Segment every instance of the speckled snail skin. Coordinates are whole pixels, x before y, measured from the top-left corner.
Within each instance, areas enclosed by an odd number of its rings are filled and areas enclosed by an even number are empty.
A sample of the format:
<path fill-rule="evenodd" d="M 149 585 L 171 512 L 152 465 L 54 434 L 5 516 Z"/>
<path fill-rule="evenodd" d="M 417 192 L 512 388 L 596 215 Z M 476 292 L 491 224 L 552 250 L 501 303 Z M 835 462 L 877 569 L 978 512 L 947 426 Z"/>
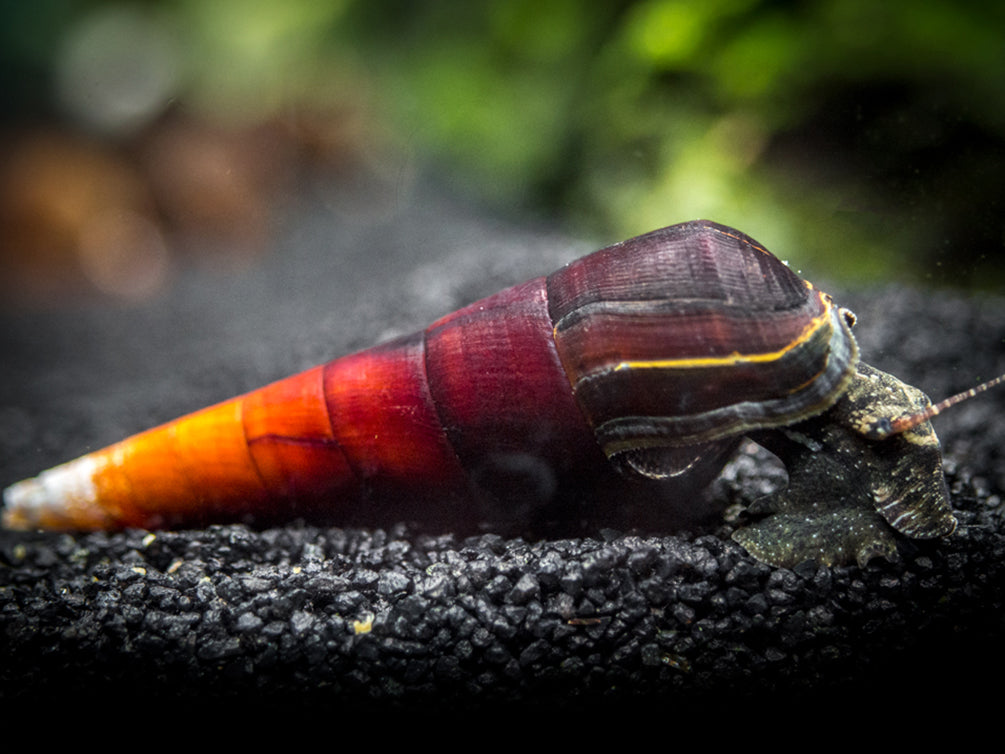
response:
<path fill-rule="evenodd" d="M 506 470 L 533 470 L 542 498 L 573 489 L 585 496 L 617 477 L 638 488 L 696 489 L 710 483 L 745 436 L 781 457 L 790 475 L 789 487 L 752 505 L 755 521 L 733 535 L 756 559 L 787 567 L 807 559 L 834 565 L 894 554 L 897 535 L 925 539 L 950 535 L 956 527 L 944 481 L 939 443 L 928 420 L 891 432 L 875 432 L 930 405 L 923 393 L 858 361 L 852 316 L 741 232 L 706 220 L 664 228 L 597 251 L 546 276 L 515 286 L 447 315 L 421 331 L 342 358 L 144 432 L 5 489 L 3 523 L 7 528 L 76 530 L 179 527 L 231 520 L 273 520 L 325 511 L 337 520 L 340 512 L 394 498 L 481 500 L 507 505 Z"/>

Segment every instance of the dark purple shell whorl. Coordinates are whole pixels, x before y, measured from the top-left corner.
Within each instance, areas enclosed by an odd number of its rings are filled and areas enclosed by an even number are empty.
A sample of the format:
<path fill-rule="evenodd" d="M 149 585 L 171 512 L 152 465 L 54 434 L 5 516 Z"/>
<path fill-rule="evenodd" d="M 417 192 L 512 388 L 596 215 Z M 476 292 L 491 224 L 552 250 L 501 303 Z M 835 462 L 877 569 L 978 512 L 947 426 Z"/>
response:
<path fill-rule="evenodd" d="M 857 360 L 857 347 L 850 330 L 851 316 L 751 238 L 731 228 L 704 220 L 668 227 L 610 246 L 564 267 L 547 278 L 548 301 L 557 349 L 579 404 L 608 457 L 625 450 L 700 445 L 758 429 L 792 424 L 828 409 L 846 389 Z"/>

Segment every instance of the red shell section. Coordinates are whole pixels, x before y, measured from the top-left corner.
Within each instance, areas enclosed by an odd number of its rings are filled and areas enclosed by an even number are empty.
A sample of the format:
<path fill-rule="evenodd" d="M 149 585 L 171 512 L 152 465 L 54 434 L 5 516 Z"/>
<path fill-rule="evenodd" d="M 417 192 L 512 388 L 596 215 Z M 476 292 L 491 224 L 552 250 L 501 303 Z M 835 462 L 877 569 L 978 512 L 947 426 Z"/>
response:
<path fill-rule="evenodd" d="M 464 489 L 466 479 L 457 457 L 445 434 L 427 384 L 422 333 L 418 333 L 330 362 L 324 368 L 325 395 L 335 440 L 342 448 L 363 492 L 346 501 L 353 504 L 360 499 L 386 499 L 404 490 L 413 490 L 433 494 Z"/>
<path fill-rule="evenodd" d="M 478 481 L 514 465 L 560 476 L 575 468 L 588 470 L 591 465 L 605 464 L 594 435 L 574 399 L 554 343 L 544 278 L 538 278 L 480 301 L 444 317 L 426 330 L 426 368 L 431 392 L 446 433 L 469 473 Z"/>
<path fill-rule="evenodd" d="M 790 423 L 827 407 L 842 391 L 857 355 L 853 340 L 840 318 L 832 315 L 833 304 L 752 239 L 735 230 L 704 220 L 659 230 L 607 248 L 579 260 L 549 276 L 547 286 L 557 346 L 580 405 L 593 423 L 606 450 L 649 444 L 692 444 L 738 433 L 747 428 Z"/>

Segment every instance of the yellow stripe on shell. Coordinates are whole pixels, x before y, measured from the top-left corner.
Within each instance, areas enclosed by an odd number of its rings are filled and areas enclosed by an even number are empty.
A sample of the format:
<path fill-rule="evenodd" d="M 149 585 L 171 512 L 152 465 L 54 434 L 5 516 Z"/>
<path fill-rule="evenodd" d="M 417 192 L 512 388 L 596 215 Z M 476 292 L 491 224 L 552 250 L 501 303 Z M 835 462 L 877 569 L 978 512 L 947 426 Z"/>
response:
<path fill-rule="evenodd" d="M 610 371 L 620 371 L 628 369 L 681 369 L 726 366 L 743 363 L 761 363 L 777 361 L 781 359 L 787 354 L 807 342 L 830 320 L 834 306 L 829 296 L 821 291 L 817 293 L 826 308 L 821 314 L 811 320 L 798 337 L 783 348 L 773 352 L 749 354 L 742 354 L 736 351 L 727 356 L 673 359 L 622 361 Z"/>

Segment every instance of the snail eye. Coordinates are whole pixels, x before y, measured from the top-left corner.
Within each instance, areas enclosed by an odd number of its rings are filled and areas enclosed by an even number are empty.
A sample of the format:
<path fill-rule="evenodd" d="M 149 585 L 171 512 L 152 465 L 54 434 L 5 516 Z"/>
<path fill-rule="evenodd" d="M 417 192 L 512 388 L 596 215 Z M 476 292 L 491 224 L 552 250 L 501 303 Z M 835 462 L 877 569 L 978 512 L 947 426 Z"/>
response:
<path fill-rule="evenodd" d="M 894 429 L 892 421 L 886 417 L 875 418 L 864 422 L 863 435 L 870 439 L 877 440 L 881 440 L 885 439 L 893 433 Z"/>

